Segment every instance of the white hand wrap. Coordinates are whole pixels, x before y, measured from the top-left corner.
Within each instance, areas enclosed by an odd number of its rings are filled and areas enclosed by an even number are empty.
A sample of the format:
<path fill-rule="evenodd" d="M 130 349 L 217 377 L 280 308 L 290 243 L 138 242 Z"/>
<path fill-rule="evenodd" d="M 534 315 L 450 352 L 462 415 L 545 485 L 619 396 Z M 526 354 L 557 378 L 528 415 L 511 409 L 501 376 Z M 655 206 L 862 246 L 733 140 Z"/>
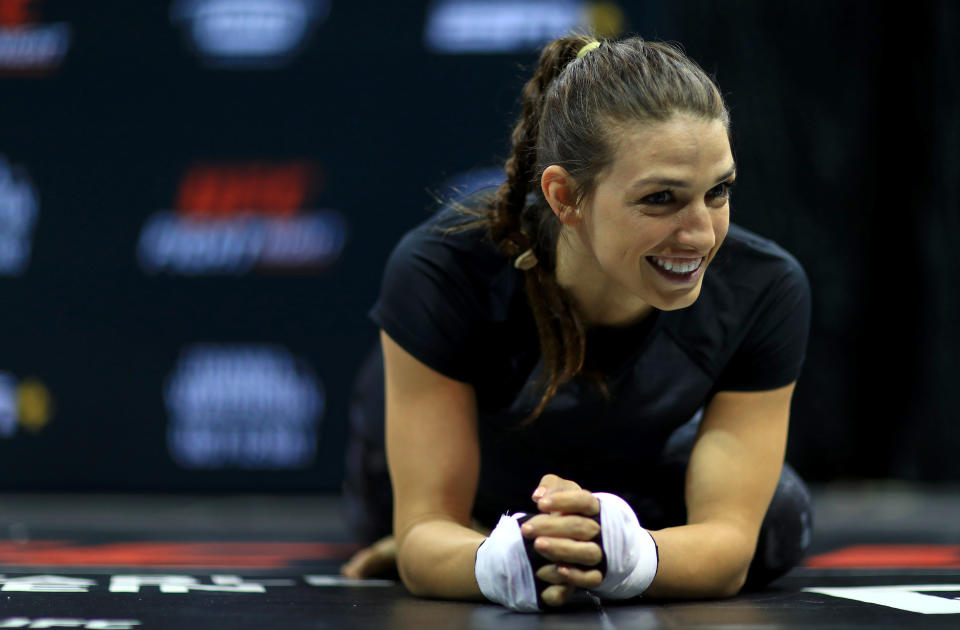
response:
<path fill-rule="evenodd" d="M 600 586 L 592 590 L 599 595 L 611 599 L 626 599 L 642 594 L 651 584 L 656 574 L 658 566 L 658 550 L 652 535 L 640 525 L 635 513 L 628 503 L 618 496 L 610 493 L 592 493 L 600 502 L 600 515 L 602 544 L 607 566 L 606 574 Z"/>
<path fill-rule="evenodd" d="M 524 540 L 517 520 L 525 516 L 524 512 L 510 515 L 503 515 L 494 529 L 478 549 L 475 566 L 475 575 L 481 591 L 487 599 L 519 612 L 539 612 L 533 571 L 525 549 Z"/>

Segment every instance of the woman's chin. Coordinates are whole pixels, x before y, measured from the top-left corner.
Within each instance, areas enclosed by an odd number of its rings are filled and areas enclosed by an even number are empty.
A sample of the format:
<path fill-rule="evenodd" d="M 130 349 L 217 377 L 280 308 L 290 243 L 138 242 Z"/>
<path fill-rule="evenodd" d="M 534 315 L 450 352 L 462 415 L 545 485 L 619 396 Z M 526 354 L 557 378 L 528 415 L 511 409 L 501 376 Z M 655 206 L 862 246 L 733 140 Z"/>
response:
<path fill-rule="evenodd" d="M 659 294 L 655 296 L 651 296 L 647 303 L 659 310 L 666 311 L 680 310 L 688 307 L 694 304 L 700 295 L 701 286 L 698 282 L 695 286 L 680 294 L 668 295 Z"/>

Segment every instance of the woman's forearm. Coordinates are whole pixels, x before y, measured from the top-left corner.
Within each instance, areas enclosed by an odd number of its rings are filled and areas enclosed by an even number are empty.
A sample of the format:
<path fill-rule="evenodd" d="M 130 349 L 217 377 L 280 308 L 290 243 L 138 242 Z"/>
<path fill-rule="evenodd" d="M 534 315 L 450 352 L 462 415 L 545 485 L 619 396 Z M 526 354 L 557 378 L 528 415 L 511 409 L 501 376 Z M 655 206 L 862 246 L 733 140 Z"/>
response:
<path fill-rule="evenodd" d="M 659 564 L 655 579 L 644 595 L 665 598 L 710 598 L 734 596 L 743 585 L 756 542 L 744 533 L 741 528 L 725 523 L 701 523 L 651 531 L 658 548 Z M 447 599 L 484 601 L 476 581 L 475 572 L 476 552 L 486 535 L 454 522 L 438 519 L 420 522 L 407 531 L 398 549 L 398 569 L 405 586 L 414 595 Z"/>
<path fill-rule="evenodd" d="M 431 520 L 416 524 L 407 531 L 398 550 L 398 570 L 405 585 L 413 595 L 464 600 L 484 600 L 475 578 L 475 562 L 477 549 L 486 538 L 483 534 L 451 521 L 443 520 Z"/>
<path fill-rule="evenodd" d="M 735 595 L 743 585 L 756 543 L 739 528 L 731 524 L 721 523 L 701 523 L 650 531 L 658 545 L 659 563 L 655 579 L 644 595 L 653 597 L 676 598 L 705 598 L 726 597 Z"/>

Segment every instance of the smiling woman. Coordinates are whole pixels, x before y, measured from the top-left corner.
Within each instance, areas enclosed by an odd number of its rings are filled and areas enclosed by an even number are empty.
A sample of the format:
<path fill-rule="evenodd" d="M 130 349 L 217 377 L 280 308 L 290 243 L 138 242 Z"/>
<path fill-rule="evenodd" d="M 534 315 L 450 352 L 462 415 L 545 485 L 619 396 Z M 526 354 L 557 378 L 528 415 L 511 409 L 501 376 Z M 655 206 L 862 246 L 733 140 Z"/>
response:
<path fill-rule="evenodd" d="M 620 326 L 650 312 L 650 307 L 665 310 L 687 307 L 698 298 L 704 273 L 727 234 L 729 219 L 729 190 L 735 174 L 725 123 L 680 113 L 662 123 L 639 123 L 621 130 L 611 166 L 599 176 L 592 197 L 581 212 L 566 212 L 567 202 L 577 185 L 562 167 L 553 164 L 544 169 L 541 179 L 545 198 L 563 225 L 557 251 L 557 276 L 559 284 L 572 294 L 589 323 Z"/>
<path fill-rule="evenodd" d="M 534 611 L 561 605 L 580 588 L 605 598 L 731 596 L 745 585 L 761 587 L 796 565 L 809 541 L 809 497 L 803 484 L 783 461 L 792 392 L 805 352 L 811 300 L 805 274 L 793 257 L 771 242 L 729 223 L 730 195 L 736 170 L 730 148 L 727 110 L 716 86 L 697 65 L 671 46 L 635 39 L 599 43 L 567 36 L 545 47 L 536 74 L 525 87 L 505 182 L 449 204 L 402 239 L 388 261 L 380 296 L 370 315 L 381 329 L 381 345 L 358 379 L 346 486 L 351 518 L 370 541 L 386 536 L 345 564 L 344 573 L 357 578 L 394 567 L 415 595 L 462 599 L 488 599 L 515 610 Z"/>

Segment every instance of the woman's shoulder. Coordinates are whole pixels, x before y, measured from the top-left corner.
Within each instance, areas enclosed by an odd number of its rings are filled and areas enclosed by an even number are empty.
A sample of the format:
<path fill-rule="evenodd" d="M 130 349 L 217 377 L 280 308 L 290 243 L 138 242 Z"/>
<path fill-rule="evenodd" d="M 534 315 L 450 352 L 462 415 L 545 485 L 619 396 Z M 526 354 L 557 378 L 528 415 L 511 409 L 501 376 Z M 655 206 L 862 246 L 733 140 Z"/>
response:
<path fill-rule="evenodd" d="M 728 290 L 737 294 L 742 299 L 745 294 L 759 295 L 785 283 L 800 289 L 809 290 L 806 274 L 800 262 L 789 252 L 774 241 L 735 224 L 731 224 L 726 238 L 708 274 L 713 271 L 714 278 Z"/>
<path fill-rule="evenodd" d="M 717 378 L 716 388 L 720 390 L 757 391 L 783 386 L 796 379 L 803 361 L 810 322 L 811 298 L 809 283 L 803 268 L 796 258 L 775 242 L 738 226 L 732 226 L 715 262 L 707 271 L 700 297 L 680 323 L 678 338 L 687 340 L 688 352 L 699 357 L 706 370 Z"/>
<path fill-rule="evenodd" d="M 383 289 L 408 295 L 418 295 L 422 301 L 429 297 L 431 302 L 447 302 L 476 314 L 482 320 L 501 321 L 522 281 L 522 272 L 516 271 L 489 236 L 485 216 L 486 205 L 496 191 L 494 187 L 481 189 L 445 203 L 431 216 L 404 235 L 389 257 L 383 279 Z"/>
<path fill-rule="evenodd" d="M 808 281 L 802 267 L 795 257 L 775 242 L 739 226 L 731 225 L 726 238 L 714 259 L 706 271 L 698 299 L 689 307 L 678 311 L 668 318 L 671 328 L 678 339 L 692 340 L 689 345 L 698 352 L 717 353 L 748 334 L 759 320 L 769 321 L 781 317 L 781 313 L 810 302 Z"/>
<path fill-rule="evenodd" d="M 518 286 L 517 272 L 488 237 L 485 222 L 477 220 L 483 215 L 472 216 L 468 209 L 482 209 L 483 197 L 474 195 L 469 198 L 446 204 L 429 218 L 406 233 L 394 249 L 387 262 L 378 299 L 370 313 L 374 322 L 409 353 L 433 369 L 452 378 L 473 383 L 477 378 L 477 352 L 489 348 L 490 325 L 504 321 Z"/>
<path fill-rule="evenodd" d="M 476 190 L 466 195 L 447 200 L 430 216 L 403 236 L 394 251 L 388 264 L 425 264 L 462 282 L 487 288 L 509 267 L 508 262 L 489 237 L 486 224 L 485 213 L 486 206 L 496 191 L 494 187 Z"/>

